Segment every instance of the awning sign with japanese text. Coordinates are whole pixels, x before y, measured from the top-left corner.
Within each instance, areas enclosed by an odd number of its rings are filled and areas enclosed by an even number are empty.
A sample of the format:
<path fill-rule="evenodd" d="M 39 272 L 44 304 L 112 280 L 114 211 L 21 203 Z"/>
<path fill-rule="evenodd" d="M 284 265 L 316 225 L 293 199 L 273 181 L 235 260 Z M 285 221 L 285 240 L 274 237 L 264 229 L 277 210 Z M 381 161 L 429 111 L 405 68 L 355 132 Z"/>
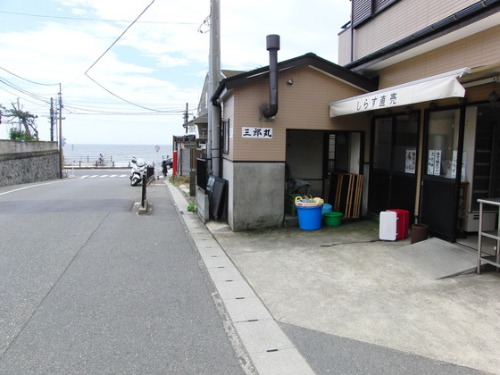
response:
<path fill-rule="evenodd" d="M 456 78 L 469 71 L 468 67 L 456 71 L 450 72 L 416 81 L 410 82 L 354 97 L 330 103 L 330 117 L 340 116 L 344 115 L 403 106 L 435 100 L 453 97 L 465 97 L 465 89 Z"/>

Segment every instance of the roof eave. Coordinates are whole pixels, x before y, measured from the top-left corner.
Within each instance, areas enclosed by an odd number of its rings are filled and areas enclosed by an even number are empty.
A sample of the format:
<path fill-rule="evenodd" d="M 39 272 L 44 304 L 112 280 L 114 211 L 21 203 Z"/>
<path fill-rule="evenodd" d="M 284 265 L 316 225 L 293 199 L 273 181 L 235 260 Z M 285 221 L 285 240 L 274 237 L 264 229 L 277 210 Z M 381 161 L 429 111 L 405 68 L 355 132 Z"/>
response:
<path fill-rule="evenodd" d="M 307 54 L 284 61 L 278 63 L 278 69 L 280 72 L 307 66 L 311 66 L 328 74 L 337 78 L 342 81 L 366 91 L 372 91 L 377 89 L 377 85 L 372 81 L 365 77 L 346 68 L 322 58 L 313 53 L 307 53 Z M 212 102 L 216 102 L 224 92 L 236 88 L 246 85 L 250 83 L 267 77 L 269 73 L 269 66 L 266 66 L 227 78 L 222 80 L 211 98 Z"/>
<path fill-rule="evenodd" d="M 470 24 L 481 20 L 488 16 L 497 13 L 500 9 L 500 0 L 486 0 L 472 5 L 416 32 L 357 60 L 344 65 L 343 67 L 357 72 L 361 72 L 368 69 L 373 65 L 433 40 Z"/>

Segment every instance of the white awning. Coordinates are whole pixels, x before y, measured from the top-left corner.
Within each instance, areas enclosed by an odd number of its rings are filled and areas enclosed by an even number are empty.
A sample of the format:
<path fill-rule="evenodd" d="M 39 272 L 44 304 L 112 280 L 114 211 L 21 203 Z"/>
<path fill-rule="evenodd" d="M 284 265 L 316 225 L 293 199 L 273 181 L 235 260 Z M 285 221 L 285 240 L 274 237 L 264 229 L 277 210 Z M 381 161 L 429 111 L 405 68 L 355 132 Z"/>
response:
<path fill-rule="evenodd" d="M 455 97 L 465 97 L 465 89 L 459 82 L 457 78 L 470 71 L 469 67 L 457 70 L 391 87 L 330 103 L 330 117 L 340 116 L 350 114 L 396 107 L 446 98 Z"/>

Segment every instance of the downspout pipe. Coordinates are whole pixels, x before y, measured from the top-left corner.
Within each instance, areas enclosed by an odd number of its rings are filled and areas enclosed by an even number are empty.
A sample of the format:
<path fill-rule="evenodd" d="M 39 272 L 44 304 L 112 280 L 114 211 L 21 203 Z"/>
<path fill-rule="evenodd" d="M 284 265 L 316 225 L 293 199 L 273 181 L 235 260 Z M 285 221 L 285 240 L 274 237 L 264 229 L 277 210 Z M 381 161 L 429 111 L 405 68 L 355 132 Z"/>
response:
<path fill-rule="evenodd" d="M 280 39 L 279 35 L 272 34 L 266 37 L 266 47 L 269 52 L 269 105 L 262 109 L 262 115 L 266 118 L 270 118 L 276 115 L 278 111 L 278 79 L 277 56 L 278 51 L 280 48 Z"/>

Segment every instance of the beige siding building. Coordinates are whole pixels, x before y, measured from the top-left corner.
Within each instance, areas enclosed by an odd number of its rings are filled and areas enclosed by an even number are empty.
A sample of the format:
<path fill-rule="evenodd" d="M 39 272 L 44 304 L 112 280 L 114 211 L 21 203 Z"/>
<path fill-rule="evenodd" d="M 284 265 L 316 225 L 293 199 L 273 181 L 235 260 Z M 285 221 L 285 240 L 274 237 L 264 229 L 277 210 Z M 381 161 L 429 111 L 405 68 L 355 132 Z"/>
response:
<path fill-rule="evenodd" d="M 283 225 L 285 219 L 286 179 L 287 164 L 296 179 L 307 180 L 311 187 L 310 194 L 318 196 L 324 195 L 325 181 L 324 159 L 326 150 L 325 139 L 334 129 L 338 132 L 367 133 L 369 124 L 352 118 L 334 119 L 329 116 L 329 104 L 332 99 L 342 99 L 348 96 L 357 95 L 377 88 L 368 79 L 312 54 L 306 55 L 279 63 L 277 80 L 279 107 L 278 113 L 270 118 L 263 117 L 262 109 L 267 103 L 269 95 L 269 76 L 267 67 L 228 78 L 222 81 L 214 99 L 222 108 L 223 138 L 221 142 L 222 164 L 222 178 L 228 182 L 227 207 L 227 218 L 232 230 L 242 230 Z M 355 158 L 357 165 L 350 166 L 357 174 L 362 168 L 362 154 L 358 144 Z"/>
<path fill-rule="evenodd" d="M 311 53 L 278 63 L 278 112 L 269 118 L 264 117 L 262 109 L 268 104 L 270 88 L 269 67 L 230 76 L 223 79 L 211 101 L 221 107 L 222 118 L 221 141 L 221 178 L 227 182 L 226 217 L 233 231 L 284 225 L 287 217 L 287 197 L 292 194 L 290 181 L 304 181 L 311 195 L 322 197 L 347 217 L 377 216 L 381 211 L 392 208 L 407 209 L 411 216 L 410 222 L 428 223 L 431 233 L 451 241 L 477 230 L 477 198 L 500 196 L 500 48 L 500 0 L 481 1 L 379 0 L 352 0 L 352 19 L 339 34 L 339 65 L 327 61 Z M 353 211 L 349 193 L 344 196 L 339 177 L 355 178 L 358 209 Z M 486 225 L 495 225 L 498 218 L 491 212 Z"/>
<path fill-rule="evenodd" d="M 500 104 L 498 100 L 500 73 L 500 1 L 454 1 L 378 0 L 372 1 L 352 0 L 352 20 L 339 35 L 339 60 L 342 65 L 371 79 L 378 79 L 379 85 L 377 93 L 392 92 L 402 101 L 405 90 L 420 91 L 412 99 L 389 109 L 376 107 L 369 111 L 371 132 L 370 181 L 368 200 L 368 212 L 373 214 L 394 206 L 409 209 L 414 221 L 428 224 L 432 234 L 454 241 L 478 230 L 478 198 L 500 197 Z M 416 169 L 409 174 L 400 160 L 414 150 L 416 157 Z M 493 212 L 486 215 L 486 227 L 493 228 L 498 219 Z M 446 84 L 455 86 L 453 91 L 444 89 L 438 77 L 447 76 Z M 334 109 L 339 103 L 332 103 L 332 116 L 337 116 Z M 346 110 L 341 117 L 352 115 Z M 362 98 L 353 97 L 353 103 Z"/>

